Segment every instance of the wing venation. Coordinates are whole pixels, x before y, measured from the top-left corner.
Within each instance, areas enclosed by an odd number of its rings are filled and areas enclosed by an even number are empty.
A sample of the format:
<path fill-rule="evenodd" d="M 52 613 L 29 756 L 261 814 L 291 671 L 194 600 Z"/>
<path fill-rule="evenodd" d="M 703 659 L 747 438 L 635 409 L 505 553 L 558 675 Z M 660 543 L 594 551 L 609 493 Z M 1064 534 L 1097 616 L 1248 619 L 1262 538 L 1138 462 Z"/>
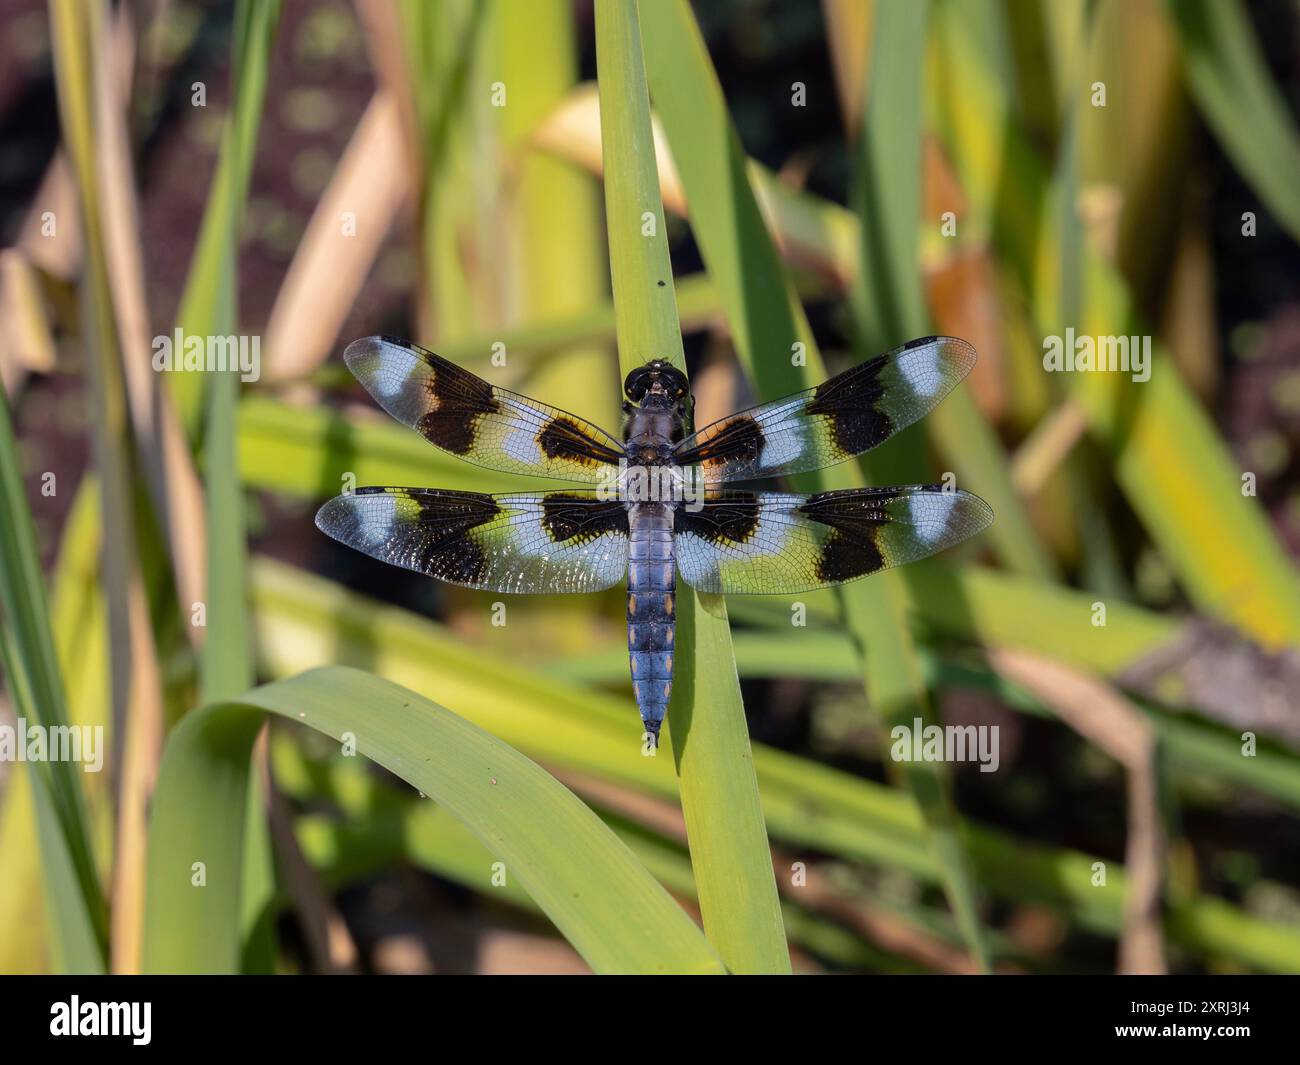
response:
<path fill-rule="evenodd" d="M 625 575 L 628 549 L 627 509 L 618 500 L 605 500 L 593 491 L 495 494 L 412 488 L 366 487 L 330 500 L 317 512 L 316 525 L 329 536 L 376 559 L 465 587 L 511 593 L 576 593 L 603 590 L 619 582 Z"/>
<path fill-rule="evenodd" d="M 733 594 L 787 594 L 845 583 L 937 553 L 982 531 L 993 521 L 992 509 L 976 495 L 931 485 L 847 490 L 806 495 L 737 491 L 711 492 L 696 512 L 683 507 L 674 518 L 676 556 L 682 579 L 700 591 Z"/>
<path fill-rule="evenodd" d="M 427 350 L 393 337 L 367 337 L 351 343 L 343 355 L 353 374 L 390 415 L 422 434 L 432 445 L 475 464 L 500 471 L 592 483 L 611 478 L 624 452 L 621 444 L 602 429 L 571 414 L 494 385 Z"/>
<path fill-rule="evenodd" d="M 832 377 L 817 387 L 724 418 L 705 427 L 677 444 L 676 459 L 681 466 L 700 466 L 706 483 L 738 482 L 824 468 L 870 450 L 901 429 L 924 417 L 966 376 L 975 360 L 975 351 L 967 342 L 947 336 L 918 339 Z"/>

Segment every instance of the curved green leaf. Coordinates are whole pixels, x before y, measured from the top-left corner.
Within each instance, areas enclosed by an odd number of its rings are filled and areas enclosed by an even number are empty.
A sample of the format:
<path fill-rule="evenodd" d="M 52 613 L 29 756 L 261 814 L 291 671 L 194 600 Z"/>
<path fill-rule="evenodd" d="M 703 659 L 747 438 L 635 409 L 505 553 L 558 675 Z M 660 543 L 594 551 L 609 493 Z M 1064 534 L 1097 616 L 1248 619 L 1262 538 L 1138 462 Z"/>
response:
<path fill-rule="evenodd" d="M 533 762 L 493 736 L 414 692 L 353 668 L 329 667 L 254 689 L 237 701 L 212 704 L 187 716 L 170 737 L 153 798 L 143 967 L 150 972 L 233 972 L 239 965 L 239 897 L 250 751 L 266 712 L 301 722 L 338 739 L 353 733 L 358 752 L 376 761 L 454 813 L 503 864 L 506 880 L 516 879 L 596 972 L 723 972 L 723 966 L 693 922 L 623 844 L 579 799 Z M 489 885 L 493 869 L 482 869 L 483 883 Z"/>

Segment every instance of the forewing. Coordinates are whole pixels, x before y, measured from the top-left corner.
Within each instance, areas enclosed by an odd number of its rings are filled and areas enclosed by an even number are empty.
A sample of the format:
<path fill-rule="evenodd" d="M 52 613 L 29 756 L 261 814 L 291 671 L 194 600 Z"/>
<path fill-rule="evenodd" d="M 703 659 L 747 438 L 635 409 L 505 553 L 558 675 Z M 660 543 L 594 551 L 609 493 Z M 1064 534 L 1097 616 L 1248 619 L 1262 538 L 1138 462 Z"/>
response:
<path fill-rule="evenodd" d="M 884 569 L 927 557 L 970 537 L 989 526 L 993 510 L 978 496 L 933 485 L 831 491 L 810 496 L 775 493 L 728 491 L 707 495 L 700 510 L 679 509 L 674 517 L 676 558 L 682 579 L 700 591 L 733 594 L 789 594 L 849 582 Z"/>
<path fill-rule="evenodd" d="M 700 466 L 705 483 L 715 484 L 771 477 L 823 468 L 870 450 L 898 431 L 925 416 L 966 376 L 975 361 L 975 349 L 963 340 L 947 337 L 931 337 L 913 341 L 832 377 L 819 386 L 724 418 L 703 428 L 676 445 L 676 462 L 683 466 Z"/>
<path fill-rule="evenodd" d="M 366 337 L 350 344 L 343 356 L 352 373 L 390 415 L 419 432 L 436 447 L 478 465 L 501 471 L 594 483 L 614 476 L 624 448 L 602 429 L 571 414 L 491 384 L 431 352 L 393 337 Z"/>
<path fill-rule="evenodd" d="M 625 576 L 628 548 L 627 510 L 618 500 L 603 500 L 594 492 L 517 493 L 500 495 L 412 488 L 366 487 L 330 500 L 318 512 L 315 523 L 326 535 L 382 561 L 465 587 L 511 593 L 558 593 L 598 591 L 613 586 Z"/>

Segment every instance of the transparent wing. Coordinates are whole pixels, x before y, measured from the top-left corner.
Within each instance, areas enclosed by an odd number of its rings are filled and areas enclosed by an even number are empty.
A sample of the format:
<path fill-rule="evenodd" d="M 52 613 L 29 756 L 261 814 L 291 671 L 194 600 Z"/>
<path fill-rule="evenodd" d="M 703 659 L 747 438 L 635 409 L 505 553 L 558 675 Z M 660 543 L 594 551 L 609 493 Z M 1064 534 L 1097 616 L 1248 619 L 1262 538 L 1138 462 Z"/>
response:
<path fill-rule="evenodd" d="M 683 466 L 700 465 L 706 483 L 737 482 L 824 468 L 870 450 L 898 431 L 925 416 L 966 376 L 976 359 L 974 348 L 964 341 L 946 336 L 918 339 L 832 377 L 819 386 L 724 418 L 703 428 L 676 445 L 676 461 Z"/>
<path fill-rule="evenodd" d="M 366 337 L 350 344 L 343 356 L 352 373 L 391 416 L 419 432 L 436 447 L 481 466 L 502 471 L 594 483 L 607 478 L 623 456 L 623 446 L 602 429 L 571 414 L 495 386 L 425 349 L 393 337 Z"/>
<path fill-rule="evenodd" d="M 511 593 L 558 593 L 599 591 L 617 584 L 625 575 L 628 550 L 628 518 L 622 502 L 601 500 L 595 492 L 520 493 L 499 495 L 414 488 L 366 487 L 330 500 L 318 512 L 315 523 L 325 534 L 376 559 L 465 587 Z"/>
<path fill-rule="evenodd" d="M 701 591 L 734 594 L 788 594 L 853 581 L 884 569 L 927 557 L 979 533 L 993 521 L 993 511 L 980 497 L 961 491 L 947 491 L 936 485 L 848 490 L 805 495 L 727 491 L 707 495 L 702 508 L 693 513 L 684 507 L 675 513 L 675 543 L 677 563 L 683 580 Z"/>

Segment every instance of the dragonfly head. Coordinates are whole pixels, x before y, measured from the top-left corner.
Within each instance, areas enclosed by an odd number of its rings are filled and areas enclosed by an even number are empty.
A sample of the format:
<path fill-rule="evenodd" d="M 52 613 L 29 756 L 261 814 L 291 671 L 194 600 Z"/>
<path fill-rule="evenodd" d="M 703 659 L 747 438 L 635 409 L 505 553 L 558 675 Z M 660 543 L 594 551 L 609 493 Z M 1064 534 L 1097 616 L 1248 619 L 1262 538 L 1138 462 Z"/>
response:
<path fill-rule="evenodd" d="M 627 375 L 624 386 L 626 396 L 634 403 L 660 407 L 676 407 L 686 404 L 689 399 L 689 384 L 684 374 L 665 360 L 655 359 L 633 370 Z"/>

